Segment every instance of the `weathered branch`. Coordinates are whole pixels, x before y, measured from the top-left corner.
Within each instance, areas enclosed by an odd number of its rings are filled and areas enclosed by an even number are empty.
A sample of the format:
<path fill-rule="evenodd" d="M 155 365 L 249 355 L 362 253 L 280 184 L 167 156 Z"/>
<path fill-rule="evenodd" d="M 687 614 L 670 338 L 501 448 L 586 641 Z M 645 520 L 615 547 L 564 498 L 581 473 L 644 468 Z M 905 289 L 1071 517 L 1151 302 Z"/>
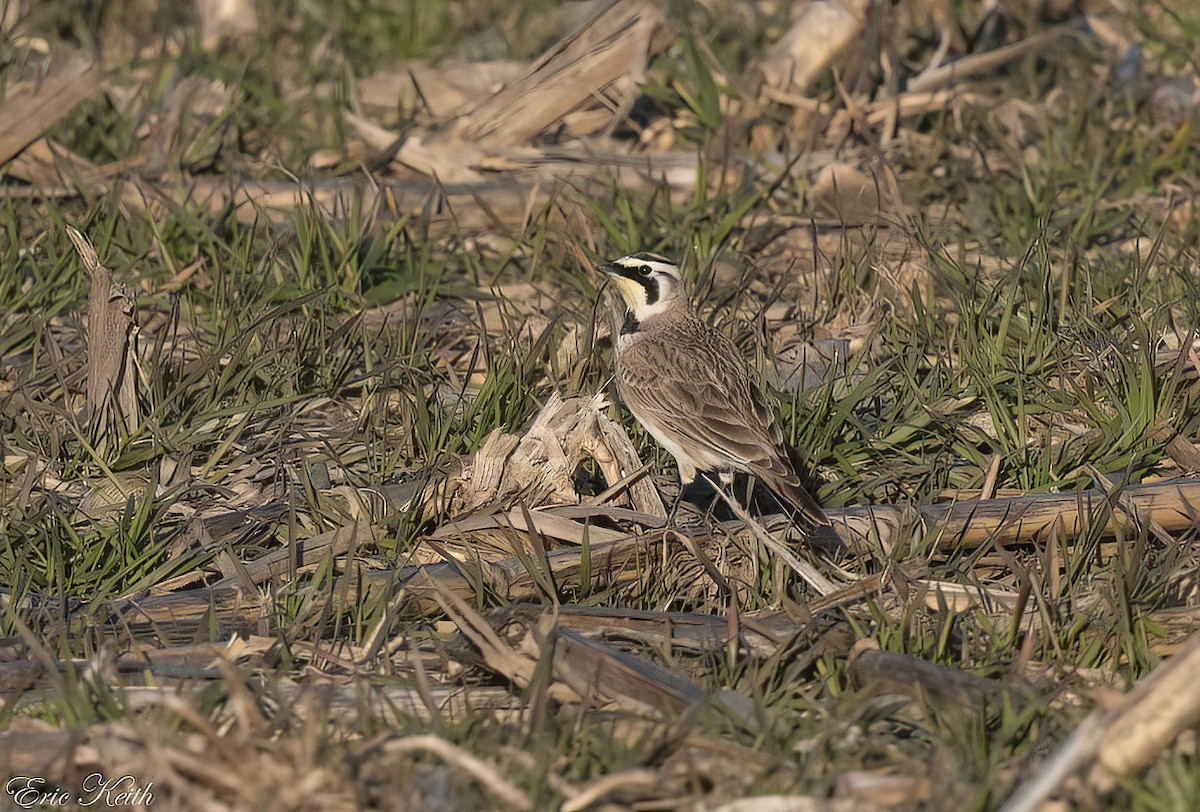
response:
<path fill-rule="evenodd" d="M 1139 520 L 1121 505 L 1127 499 L 1144 522 L 1152 522 L 1169 532 L 1182 532 L 1200 524 L 1200 478 L 1185 478 L 1147 484 L 1129 485 L 1110 493 L 1097 489 L 1055 494 L 1032 494 L 984 500 L 969 500 L 916 507 L 916 519 L 929 530 L 939 530 L 937 549 L 974 549 L 986 543 L 1017 544 L 1042 541 L 1057 522 L 1066 538 L 1075 538 L 1102 522 L 1101 535 L 1136 532 Z M 828 510 L 838 536 L 853 549 L 862 550 L 877 546 L 888 555 L 905 536 L 904 528 L 907 524 L 900 507 L 874 506 Z"/>

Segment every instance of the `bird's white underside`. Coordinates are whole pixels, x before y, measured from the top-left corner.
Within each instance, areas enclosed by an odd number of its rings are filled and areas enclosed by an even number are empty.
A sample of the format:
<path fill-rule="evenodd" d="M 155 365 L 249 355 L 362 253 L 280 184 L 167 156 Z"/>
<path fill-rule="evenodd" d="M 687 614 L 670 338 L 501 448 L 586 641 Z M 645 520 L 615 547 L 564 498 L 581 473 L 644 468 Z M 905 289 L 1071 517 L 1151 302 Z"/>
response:
<path fill-rule="evenodd" d="M 719 471 L 721 481 L 726 483 L 732 479 L 732 471 L 737 470 L 746 471 L 745 467 L 735 465 L 729 458 L 698 449 L 703 452 L 696 455 L 687 454 L 679 445 L 643 414 L 631 409 L 638 420 L 651 435 L 676 461 L 679 471 L 681 483 L 686 485 L 694 480 L 698 471 Z"/>

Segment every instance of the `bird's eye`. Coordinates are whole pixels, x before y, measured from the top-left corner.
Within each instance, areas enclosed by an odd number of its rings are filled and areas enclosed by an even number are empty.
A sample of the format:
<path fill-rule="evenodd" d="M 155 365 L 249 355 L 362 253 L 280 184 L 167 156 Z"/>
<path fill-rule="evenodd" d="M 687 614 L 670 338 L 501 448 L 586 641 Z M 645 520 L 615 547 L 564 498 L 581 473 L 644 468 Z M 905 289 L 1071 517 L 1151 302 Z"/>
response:
<path fill-rule="evenodd" d="M 638 268 L 638 273 L 643 277 L 649 277 L 652 275 L 652 271 L 651 267 L 647 265 L 643 265 Z"/>

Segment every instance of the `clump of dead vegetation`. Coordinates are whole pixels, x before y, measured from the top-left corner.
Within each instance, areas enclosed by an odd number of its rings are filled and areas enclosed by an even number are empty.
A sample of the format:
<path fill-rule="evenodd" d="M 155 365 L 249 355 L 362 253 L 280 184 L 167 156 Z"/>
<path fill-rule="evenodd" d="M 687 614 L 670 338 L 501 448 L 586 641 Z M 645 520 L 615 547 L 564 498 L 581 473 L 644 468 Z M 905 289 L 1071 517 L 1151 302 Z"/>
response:
<path fill-rule="evenodd" d="M 956 4 L 837 0 L 661 4 L 623 0 L 559 4 L 333 3 L 323 10 L 201 0 L 184 8 L 143 0 L 121 8 L 56 2 L 1 5 L 0 197 L 0 773 L 38 777 L 79 797 L 90 774 L 128 775 L 171 808 L 809 809 L 1184 805 L 1200 797 L 1191 738 L 1199 721 L 1196 505 L 1200 504 L 1195 271 L 1198 82 L 1189 6 L 1132 11 L 1105 2 Z M 761 362 L 791 439 L 809 453 L 835 533 L 803 544 L 782 515 L 692 516 L 663 526 L 674 485 L 651 441 L 606 399 L 606 327 L 595 318 L 597 256 L 655 249 L 683 260 L 703 309 Z"/>

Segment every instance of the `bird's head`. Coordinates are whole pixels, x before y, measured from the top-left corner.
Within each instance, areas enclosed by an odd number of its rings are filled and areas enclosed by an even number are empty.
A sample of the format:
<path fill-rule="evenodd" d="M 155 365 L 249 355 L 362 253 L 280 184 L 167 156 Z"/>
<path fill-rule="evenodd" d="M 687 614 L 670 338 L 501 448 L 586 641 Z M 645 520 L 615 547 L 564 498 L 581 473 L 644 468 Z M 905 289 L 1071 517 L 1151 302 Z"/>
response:
<path fill-rule="evenodd" d="M 612 279 L 615 291 L 631 315 L 638 323 L 667 311 L 685 299 L 682 278 L 679 268 L 667 258 L 647 252 L 639 252 L 613 260 L 601 266 L 601 270 Z"/>

